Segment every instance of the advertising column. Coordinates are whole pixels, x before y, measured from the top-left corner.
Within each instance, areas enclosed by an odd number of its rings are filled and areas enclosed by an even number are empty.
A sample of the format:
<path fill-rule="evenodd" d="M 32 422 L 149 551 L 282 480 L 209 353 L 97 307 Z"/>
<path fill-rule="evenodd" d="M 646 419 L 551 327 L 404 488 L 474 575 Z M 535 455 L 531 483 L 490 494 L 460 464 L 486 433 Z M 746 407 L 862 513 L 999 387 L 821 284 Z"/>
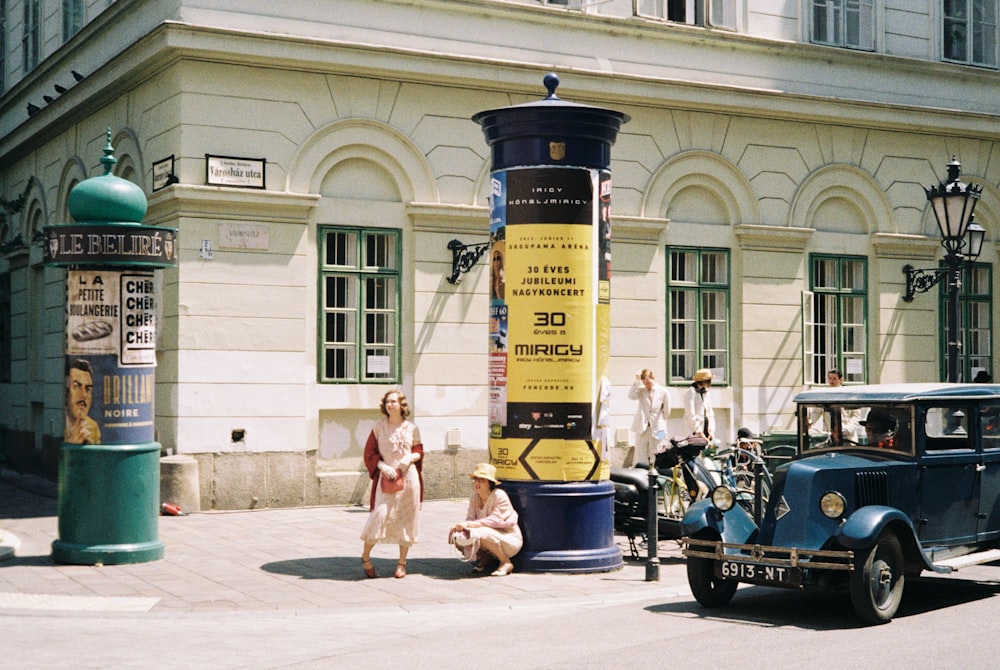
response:
<path fill-rule="evenodd" d="M 544 79 L 550 95 L 538 102 L 481 112 L 472 118 L 481 125 L 492 150 L 490 229 L 489 400 L 490 458 L 519 513 L 525 545 L 514 561 L 520 571 L 587 572 L 620 568 L 623 559 L 613 537 L 613 495 L 604 431 L 610 387 L 608 376 L 610 353 L 610 149 L 626 114 L 562 101 L 555 94 L 558 78 L 551 74 Z"/>
<path fill-rule="evenodd" d="M 86 565 L 136 563 L 163 558 L 164 546 L 158 538 L 160 445 L 155 441 L 154 408 L 158 299 L 154 269 L 176 265 L 175 230 L 140 224 L 146 210 L 146 197 L 139 186 L 110 174 L 115 161 L 109 133 L 102 159 L 106 174 L 80 182 L 70 193 L 68 209 L 77 223 L 49 226 L 44 229 L 44 263 L 66 268 L 66 310 L 64 430 L 59 462 L 59 537 L 51 547 L 55 562 Z"/>

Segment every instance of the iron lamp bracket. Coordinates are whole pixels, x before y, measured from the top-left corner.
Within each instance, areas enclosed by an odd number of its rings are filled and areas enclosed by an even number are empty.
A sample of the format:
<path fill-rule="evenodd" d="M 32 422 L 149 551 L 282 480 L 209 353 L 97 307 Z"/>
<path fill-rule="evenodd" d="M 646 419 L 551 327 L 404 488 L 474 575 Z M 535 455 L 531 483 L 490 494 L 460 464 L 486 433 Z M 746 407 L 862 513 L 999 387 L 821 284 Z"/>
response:
<path fill-rule="evenodd" d="M 456 285 L 461 283 L 461 274 L 466 273 L 476 264 L 489 247 L 489 242 L 470 245 L 466 245 L 462 243 L 457 239 L 453 239 L 448 244 L 448 249 L 452 251 L 452 268 L 451 275 L 447 278 L 450 284 Z"/>
<path fill-rule="evenodd" d="M 903 298 L 904 302 L 912 302 L 916 294 L 926 292 L 938 284 L 941 280 L 955 269 L 946 267 L 931 269 L 923 269 L 915 268 L 911 265 L 907 264 L 902 269 L 906 276 L 906 288 Z"/>

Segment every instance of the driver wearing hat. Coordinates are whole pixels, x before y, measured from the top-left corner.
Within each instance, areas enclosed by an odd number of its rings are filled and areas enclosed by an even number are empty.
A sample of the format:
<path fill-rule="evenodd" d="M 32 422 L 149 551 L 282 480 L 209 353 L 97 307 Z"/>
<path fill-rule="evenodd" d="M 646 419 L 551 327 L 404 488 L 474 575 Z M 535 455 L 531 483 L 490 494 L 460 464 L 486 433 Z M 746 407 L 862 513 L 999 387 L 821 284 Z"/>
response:
<path fill-rule="evenodd" d="M 876 408 L 870 411 L 865 420 L 859 423 L 866 429 L 869 445 L 879 448 L 891 449 L 895 448 L 895 439 L 899 426 L 898 420 L 885 410 Z"/>

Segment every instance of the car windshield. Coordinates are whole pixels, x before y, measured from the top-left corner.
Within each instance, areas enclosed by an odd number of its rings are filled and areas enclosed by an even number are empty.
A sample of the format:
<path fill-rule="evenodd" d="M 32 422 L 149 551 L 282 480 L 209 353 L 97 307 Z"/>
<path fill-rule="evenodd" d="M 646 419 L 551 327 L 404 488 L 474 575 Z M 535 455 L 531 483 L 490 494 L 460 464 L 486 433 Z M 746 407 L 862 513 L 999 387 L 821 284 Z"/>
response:
<path fill-rule="evenodd" d="M 804 404 L 799 407 L 800 451 L 804 453 L 821 450 L 848 450 L 867 449 L 898 452 L 913 455 L 913 406 L 881 404 Z"/>

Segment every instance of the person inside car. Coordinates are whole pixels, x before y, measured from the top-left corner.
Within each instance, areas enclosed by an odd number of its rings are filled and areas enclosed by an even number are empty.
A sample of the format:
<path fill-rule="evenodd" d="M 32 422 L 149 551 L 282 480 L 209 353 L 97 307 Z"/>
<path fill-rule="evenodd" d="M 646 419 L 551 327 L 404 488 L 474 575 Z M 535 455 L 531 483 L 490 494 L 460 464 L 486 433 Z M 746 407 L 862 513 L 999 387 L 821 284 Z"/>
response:
<path fill-rule="evenodd" d="M 887 449 L 894 449 L 896 445 L 896 437 L 899 427 L 898 420 L 887 411 L 876 407 L 870 411 L 866 419 L 860 423 L 865 427 L 869 446 Z"/>

